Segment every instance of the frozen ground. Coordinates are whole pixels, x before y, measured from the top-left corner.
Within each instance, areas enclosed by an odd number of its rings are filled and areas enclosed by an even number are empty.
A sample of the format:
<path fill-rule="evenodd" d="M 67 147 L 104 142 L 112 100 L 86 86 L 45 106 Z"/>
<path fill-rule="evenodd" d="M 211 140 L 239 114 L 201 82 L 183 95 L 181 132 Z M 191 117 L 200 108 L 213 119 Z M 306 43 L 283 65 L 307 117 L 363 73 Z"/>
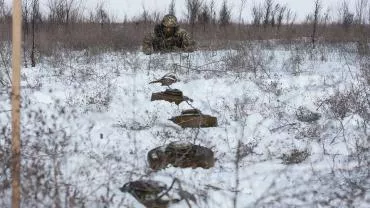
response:
<path fill-rule="evenodd" d="M 267 47 L 256 44 L 238 50 L 200 51 L 189 54 L 159 54 L 147 56 L 140 52 L 93 54 L 88 51 L 77 52 L 61 51 L 59 56 L 43 58 L 37 68 L 22 68 L 22 103 L 23 203 L 37 207 L 48 207 L 58 203 L 65 207 L 143 207 L 130 194 L 121 192 L 117 189 L 128 181 L 142 179 L 154 179 L 170 184 L 175 176 L 181 181 L 182 188 L 196 196 L 197 203 L 190 202 L 192 207 L 234 207 L 234 203 L 239 207 L 370 207 L 369 140 L 369 84 L 366 85 L 360 70 L 362 61 L 356 54 L 338 47 L 323 46 L 310 53 L 297 45 L 290 48 L 273 46 Z M 212 148 L 217 159 L 214 169 L 183 169 L 171 167 L 157 172 L 150 171 L 146 159 L 147 152 L 155 147 L 179 140 L 190 142 Z M 150 101 L 151 94 L 166 89 L 158 85 L 151 85 L 147 83 L 169 72 L 175 73 L 181 81 L 172 86 L 194 100 L 192 106 L 218 118 L 218 127 L 201 129 L 182 129 L 168 119 L 192 107 L 185 103 L 177 105 L 163 101 Z M 2 151 L 8 156 L 10 129 L 10 112 L 0 112 L 2 134 L 6 139 L 1 139 Z M 302 107 L 321 114 L 321 118 L 314 122 L 302 122 L 297 119 L 297 111 Z M 0 109 L 10 109 L 8 91 L 4 88 L 0 101 Z M 10 189 L 4 185 L 2 205 L 9 205 Z M 2 183 L 9 179 L 9 170 L 4 169 L 4 175 L 0 176 Z M 171 207 L 188 207 L 185 201 Z M 301 160 L 294 152 L 304 153 L 305 157 Z M 239 140 L 241 145 L 238 158 L 237 149 Z M 289 163 L 296 156 L 299 162 Z"/>

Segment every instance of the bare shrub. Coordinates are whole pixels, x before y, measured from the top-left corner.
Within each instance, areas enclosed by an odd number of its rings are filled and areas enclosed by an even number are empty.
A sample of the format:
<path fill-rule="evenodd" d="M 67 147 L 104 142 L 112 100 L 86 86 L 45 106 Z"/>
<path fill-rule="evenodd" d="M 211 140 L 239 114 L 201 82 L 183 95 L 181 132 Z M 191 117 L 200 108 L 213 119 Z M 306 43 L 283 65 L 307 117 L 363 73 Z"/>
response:
<path fill-rule="evenodd" d="M 301 106 L 297 109 L 296 114 L 296 116 L 298 120 L 302 122 L 306 122 L 311 123 L 316 121 L 321 118 L 321 114 L 314 112 L 307 108 L 303 106 Z"/>
<path fill-rule="evenodd" d="M 97 111 L 100 112 L 104 111 L 108 109 L 112 99 L 112 87 L 111 83 L 108 82 L 106 85 L 97 92 L 91 95 L 89 95 L 85 97 L 86 101 L 86 104 L 93 107 L 93 109 L 99 110 Z"/>
<path fill-rule="evenodd" d="M 195 24 L 199 15 L 202 4 L 202 1 L 198 0 L 186 0 L 185 5 L 186 3 L 187 13 L 187 18 L 189 23 L 191 27 L 192 35 L 194 30 Z"/>
<path fill-rule="evenodd" d="M 235 51 L 231 51 L 227 56 L 222 59 L 225 63 L 226 69 L 240 73 L 240 76 L 247 72 L 252 72 L 256 75 L 261 72 L 269 76 L 268 67 L 269 64 L 273 58 L 273 54 L 270 54 L 262 50 L 261 46 L 250 43 L 240 44 Z"/>
<path fill-rule="evenodd" d="M 349 10 L 349 6 L 347 1 L 345 0 L 343 0 L 340 5 L 340 6 L 338 10 L 339 17 L 339 21 L 345 29 L 349 29 L 349 28 L 354 22 L 354 14 Z"/>
<path fill-rule="evenodd" d="M 43 108 L 35 108 L 31 107 L 32 101 L 24 101 L 23 108 L 22 128 L 21 137 L 28 139 L 22 141 L 22 203 L 25 206 L 52 206 L 59 207 L 72 201 L 81 202 L 85 196 L 81 196 L 78 189 L 68 182 L 67 175 L 65 175 L 63 166 L 66 166 L 67 156 L 73 152 L 71 148 L 72 139 L 81 136 L 75 133 L 77 126 L 71 125 L 77 116 L 75 111 L 70 111 L 57 101 L 49 106 L 47 113 Z M 10 159 L 10 146 L 11 134 L 9 122 L 10 116 L 6 120 L 2 119 L 0 123 L 1 129 L 1 146 L 0 151 L 2 159 L 0 160 L 2 164 L 0 169 L 3 174 L 0 183 L 0 192 L 4 193 L 3 197 L 8 195 L 10 175 L 9 167 Z M 1 207 L 9 207 L 8 197 L 5 197 L 0 200 Z M 66 196 L 66 193 L 71 194 Z"/>
<path fill-rule="evenodd" d="M 176 15 L 175 12 L 175 1 L 173 0 L 171 0 L 168 11 L 168 14 L 175 15 Z"/>
<path fill-rule="evenodd" d="M 128 130 L 139 131 L 149 129 L 153 127 L 156 123 L 158 120 L 159 116 L 155 113 L 150 113 L 150 112 L 146 110 L 145 112 L 145 116 L 141 117 L 140 121 L 127 121 L 127 119 L 122 118 L 118 120 L 117 124 L 114 124 L 115 127 L 117 127 Z M 168 135 L 169 135 L 168 131 L 163 134 Z M 158 135 L 155 136 L 158 137 Z"/>
<path fill-rule="evenodd" d="M 125 21 L 125 23 L 132 23 L 132 22 L 136 24 L 144 23 L 145 24 L 151 24 L 160 21 L 160 17 L 163 15 L 160 12 L 156 11 L 149 12 L 149 10 L 144 6 L 146 5 L 142 5 L 142 9 L 143 9 L 142 13 L 137 17 L 136 16 L 131 19 L 131 21 Z"/>
<path fill-rule="evenodd" d="M 151 57 L 150 61 L 149 59 L 149 68 L 150 66 L 149 70 L 152 70 L 164 68 L 166 66 L 165 61 L 165 60 L 167 60 L 162 57 L 159 56 L 154 58 Z"/>
<path fill-rule="evenodd" d="M 8 124 L 4 123 L 0 123 L 1 127 L 0 136 L 2 138 L 0 141 L 0 173 L 3 177 L 0 177 L 0 193 L 4 194 L 6 190 L 10 189 L 11 180 L 10 176 L 11 158 L 11 141 L 10 137 L 11 133 L 10 121 Z M 3 204 L 5 202 L 0 201 L 0 205 Z"/>
<path fill-rule="evenodd" d="M 281 155 L 281 159 L 282 159 L 284 164 L 297 164 L 302 162 L 307 159 L 308 156 L 310 156 L 310 153 L 308 149 L 301 150 L 297 149 L 293 149 L 291 152 L 287 153 L 283 153 L 282 157 Z"/>
<path fill-rule="evenodd" d="M 245 144 L 241 142 L 239 143 L 238 148 L 239 148 L 238 151 L 239 151 L 238 155 L 240 158 L 240 159 L 244 158 L 253 154 L 256 154 L 255 149 L 258 145 L 259 144 L 255 141 L 250 141 L 252 142 L 249 142 Z"/>
<path fill-rule="evenodd" d="M 284 63 L 284 69 L 290 72 L 294 75 L 298 75 L 301 74 L 302 70 L 302 66 L 305 60 L 305 55 L 304 51 L 300 50 L 298 46 L 296 47 L 295 47 L 291 50 L 290 51 L 290 56 Z"/>
<path fill-rule="evenodd" d="M 357 24 L 365 24 L 366 20 L 366 9 L 368 4 L 368 0 L 356 0 L 355 11 L 355 20 Z"/>
<path fill-rule="evenodd" d="M 279 8 L 278 6 L 277 13 L 277 27 L 279 31 L 283 23 L 283 19 L 284 19 L 287 8 L 286 6 L 280 6 Z"/>
<path fill-rule="evenodd" d="M 273 7 L 274 1 L 272 0 L 265 0 L 264 3 L 264 16 L 263 23 L 264 27 L 267 27 L 271 22 L 271 15 Z"/>
<path fill-rule="evenodd" d="M 314 173 L 311 177 L 300 177 L 293 182 L 292 181 L 291 174 L 285 173 L 280 175 L 278 179 L 284 183 L 277 185 L 278 181 L 276 179 L 274 182 L 260 198 L 254 203 L 254 207 L 366 207 L 370 205 L 370 201 L 366 200 L 369 196 L 368 190 L 370 186 L 369 170 L 368 163 L 360 166 L 340 169 L 333 169 L 329 174 L 316 169 Z"/>
<path fill-rule="evenodd" d="M 313 17 L 313 29 L 311 37 L 313 48 L 315 48 L 315 43 L 317 34 L 317 30 L 319 22 L 320 15 L 322 7 L 321 2 L 320 0 L 315 0 L 315 7 Z"/>
<path fill-rule="evenodd" d="M 259 87 L 259 89 L 267 93 L 271 93 L 276 96 L 278 96 L 282 95 L 283 92 L 282 85 L 281 81 L 277 80 L 272 80 L 258 79 L 253 82 Z"/>
<path fill-rule="evenodd" d="M 5 17 L 10 15 L 10 10 L 5 3 L 5 1 L 4 0 L 0 0 L 0 19 L 2 22 Z"/>
<path fill-rule="evenodd" d="M 75 23 L 82 20 L 83 18 L 81 9 L 82 5 L 81 6 L 82 1 L 72 0 L 49 0 L 47 4 L 48 10 L 49 8 L 48 20 L 49 22 L 59 24 L 66 24 Z"/>
<path fill-rule="evenodd" d="M 93 88 L 88 88 L 89 84 L 87 83 L 81 85 L 82 90 L 80 91 L 84 94 L 81 96 L 73 95 L 69 95 L 67 102 L 70 106 L 77 106 L 82 107 L 85 111 L 102 112 L 107 110 L 113 98 L 112 96 L 112 92 L 114 89 L 111 84 L 109 80 L 101 80 L 99 84 L 99 86 L 93 86 Z"/>
<path fill-rule="evenodd" d="M 198 18 L 199 23 L 202 25 L 203 25 L 203 31 L 207 30 L 206 29 L 206 26 L 211 23 L 212 16 L 209 6 L 207 4 L 203 4 L 202 8 L 201 9 L 200 14 Z"/>
<path fill-rule="evenodd" d="M 364 61 L 363 61 L 360 66 L 361 74 L 362 72 L 362 77 L 364 80 L 365 85 L 370 85 L 370 61 L 368 60 Z"/>
<path fill-rule="evenodd" d="M 107 10 L 105 8 L 103 2 L 102 2 L 98 4 L 97 5 L 94 11 L 92 12 L 90 12 L 90 22 L 99 23 L 101 23 L 100 24 L 102 28 L 105 24 L 109 24 L 111 21 L 111 19 L 109 15 Z"/>
<path fill-rule="evenodd" d="M 7 42 L 0 42 L 0 86 L 5 87 L 6 87 L 10 84 L 11 80 L 10 74 L 11 62 L 11 57 L 10 44 Z"/>
<path fill-rule="evenodd" d="M 250 109 L 250 106 L 257 101 L 246 96 L 242 96 L 244 97 L 234 99 L 233 103 L 232 104 L 224 103 L 224 109 L 230 112 L 230 118 L 232 121 L 236 121 L 245 122 L 245 120 L 248 116 L 249 114 L 248 110 Z"/>
<path fill-rule="evenodd" d="M 304 137 L 303 138 L 317 139 L 320 138 L 321 132 L 321 127 L 317 124 L 313 124 L 311 125 L 307 125 L 300 128 L 298 133 L 298 137 L 300 138 Z"/>
<path fill-rule="evenodd" d="M 359 56 L 364 57 L 370 57 L 370 47 L 367 39 L 366 38 L 362 38 L 358 41 L 357 42 L 357 51 L 359 55 Z"/>
<path fill-rule="evenodd" d="M 226 2 L 226 0 L 224 0 L 220 11 L 219 14 L 219 22 L 221 26 L 224 26 L 230 23 L 231 15 L 231 11 Z"/>
<path fill-rule="evenodd" d="M 341 91 L 337 90 L 332 96 L 323 99 L 318 102 L 319 106 L 323 105 L 328 113 L 334 118 L 343 120 L 342 119 L 346 117 L 350 114 L 356 114 L 360 115 L 363 119 L 369 120 L 370 116 L 370 104 L 367 99 L 368 99 L 368 95 L 366 91 L 360 88 L 352 88 L 345 91 Z"/>
<path fill-rule="evenodd" d="M 252 9 L 252 19 L 253 17 L 252 24 L 256 26 L 257 26 L 261 25 L 262 21 L 263 13 L 262 7 L 259 3 L 258 5 L 255 4 Z"/>

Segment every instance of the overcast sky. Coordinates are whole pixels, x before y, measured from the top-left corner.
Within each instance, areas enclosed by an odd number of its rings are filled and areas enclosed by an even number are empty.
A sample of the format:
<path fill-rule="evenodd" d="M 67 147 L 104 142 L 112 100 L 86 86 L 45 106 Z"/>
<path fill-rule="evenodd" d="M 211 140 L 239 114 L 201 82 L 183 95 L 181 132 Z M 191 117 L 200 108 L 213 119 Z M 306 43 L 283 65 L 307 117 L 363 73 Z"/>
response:
<path fill-rule="evenodd" d="M 151 13 L 155 11 L 162 13 L 162 14 L 167 13 L 171 0 L 85 0 L 74 0 L 83 2 L 84 7 L 88 10 L 95 8 L 97 4 L 103 2 L 105 7 L 109 12 L 112 15 L 119 21 L 123 20 L 126 15 L 129 18 L 140 15 L 144 8 Z M 286 5 L 297 14 L 297 20 L 303 20 L 307 14 L 312 12 L 314 7 L 314 0 L 273 0 L 284 5 Z M 344 0 L 321 0 L 323 5 L 324 10 L 330 9 L 332 16 L 337 17 L 337 10 L 340 4 Z M 264 2 L 264 0 L 246 0 L 246 5 L 243 10 L 243 19 L 249 21 L 251 18 L 251 9 L 253 5 Z M 228 4 L 232 11 L 232 18 L 237 21 L 242 0 L 227 0 Z M 176 14 L 180 19 L 184 17 L 186 10 L 185 4 L 186 0 L 175 0 L 176 8 Z M 46 5 L 49 0 L 39 0 L 41 7 L 45 9 Z M 218 11 L 223 0 L 215 0 L 217 11 Z M 346 0 L 351 4 L 351 8 L 354 9 L 355 0 Z M 9 6 L 13 0 L 5 0 Z M 203 0 L 209 2 L 212 0 Z"/>

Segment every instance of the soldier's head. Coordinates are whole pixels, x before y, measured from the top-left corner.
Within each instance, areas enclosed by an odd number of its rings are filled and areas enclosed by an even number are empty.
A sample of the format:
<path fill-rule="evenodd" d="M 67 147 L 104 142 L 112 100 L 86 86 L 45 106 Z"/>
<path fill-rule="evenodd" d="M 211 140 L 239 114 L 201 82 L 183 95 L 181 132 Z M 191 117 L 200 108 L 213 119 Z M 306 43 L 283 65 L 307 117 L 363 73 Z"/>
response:
<path fill-rule="evenodd" d="M 177 22 L 177 18 L 174 15 L 168 14 L 164 16 L 161 23 L 163 30 L 164 35 L 167 37 L 168 37 L 172 36 L 175 32 L 175 31 L 178 26 Z"/>

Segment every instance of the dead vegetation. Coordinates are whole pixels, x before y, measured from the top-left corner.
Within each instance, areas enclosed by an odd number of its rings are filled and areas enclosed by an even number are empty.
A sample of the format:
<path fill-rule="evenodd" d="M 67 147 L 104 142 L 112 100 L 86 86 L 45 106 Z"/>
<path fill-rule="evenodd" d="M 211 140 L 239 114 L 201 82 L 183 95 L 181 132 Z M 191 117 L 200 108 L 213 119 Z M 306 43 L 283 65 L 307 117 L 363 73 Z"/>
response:
<path fill-rule="evenodd" d="M 262 4 L 252 6 L 252 22 L 246 21 L 241 15 L 243 8 L 240 8 L 239 22 L 232 22 L 230 18 L 231 8 L 226 1 L 218 12 L 213 3 L 204 1 L 192 0 L 187 2 L 187 12 L 185 19 L 180 19 L 180 25 L 191 33 L 198 44 L 198 48 L 209 50 L 223 48 L 236 48 L 240 41 L 257 40 L 269 40 L 273 39 L 285 43 L 294 43 L 298 41 L 311 39 L 314 44 L 340 42 L 359 42 L 359 53 L 364 54 L 368 53 L 368 48 L 370 28 L 369 21 L 365 19 L 367 11 L 363 9 L 359 11 L 350 11 L 347 4 L 341 6 L 337 14 L 329 14 L 320 6 L 320 1 L 316 1 L 312 11 L 313 15 L 308 15 L 304 21 L 298 22 L 295 17 L 295 13 L 285 5 L 282 5 L 271 0 L 267 0 Z M 142 13 L 132 18 L 118 21 L 108 13 L 104 4 L 97 5 L 95 9 L 84 15 L 81 2 L 74 0 L 51 0 L 47 5 L 48 9 L 46 13 L 41 13 L 38 0 L 26 0 L 24 8 L 24 18 L 23 22 L 25 49 L 45 55 L 51 55 L 55 49 L 66 48 L 74 50 L 93 49 L 101 51 L 112 50 L 136 50 L 140 49 L 143 38 L 146 32 L 151 32 L 156 24 L 164 14 L 154 11 L 149 11 L 144 7 Z M 11 22 L 10 9 L 2 3 L 0 10 L 0 41 L 9 41 L 11 36 Z M 28 56 L 33 56 L 31 52 Z"/>

